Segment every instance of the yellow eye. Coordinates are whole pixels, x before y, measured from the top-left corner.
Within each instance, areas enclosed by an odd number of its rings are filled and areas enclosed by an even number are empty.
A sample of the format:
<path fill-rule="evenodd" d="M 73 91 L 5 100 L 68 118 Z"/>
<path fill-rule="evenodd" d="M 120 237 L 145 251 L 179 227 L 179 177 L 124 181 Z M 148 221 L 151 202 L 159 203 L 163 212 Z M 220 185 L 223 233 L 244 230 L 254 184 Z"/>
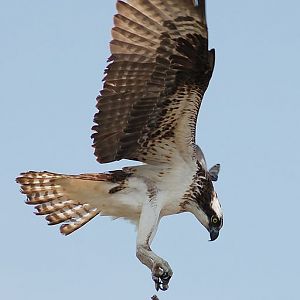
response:
<path fill-rule="evenodd" d="M 212 222 L 213 224 L 217 224 L 219 221 L 220 220 L 216 217 L 212 217 Z"/>

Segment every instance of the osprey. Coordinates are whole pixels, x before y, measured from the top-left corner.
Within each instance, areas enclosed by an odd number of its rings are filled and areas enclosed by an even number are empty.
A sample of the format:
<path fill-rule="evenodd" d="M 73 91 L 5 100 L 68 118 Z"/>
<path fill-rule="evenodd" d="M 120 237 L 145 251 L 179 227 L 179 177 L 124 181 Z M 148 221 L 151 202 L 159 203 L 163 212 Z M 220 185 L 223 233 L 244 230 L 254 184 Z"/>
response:
<path fill-rule="evenodd" d="M 197 116 L 203 96 L 208 86 L 214 68 L 215 54 L 214 50 L 208 50 L 208 36 L 204 0 L 128 0 L 127 2 L 117 1 L 117 13 L 114 17 L 113 38 L 110 44 L 111 55 L 108 60 L 109 64 L 105 70 L 104 85 L 97 99 L 98 112 L 94 116 L 93 145 L 98 162 L 107 163 L 123 159 L 139 161 L 141 165 L 98 174 L 65 175 L 47 172 L 23 172 L 16 180 L 21 186 L 21 192 L 27 195 L 27 204 L 35 205 L 36 215 L 45 215 L 49 225 L 62 223 L 60 230 L 62 234 L 68 235 L 81 227 L 97 215 L 128 219 L 137 224 L 136 254 L 139 260 L 151 270 L 156 289 L 167 290 L 172 271 L 168 263 L 152 251 L 150 246 L 157 230 L 160 219 L 165 216 L 185 212 L 191 212 L 209 232 L 211 240 L 216 239 L 223 224 L 223 214 L 212 182 L 218 179 L 219 163 L 208 170 L 203 153 L 195 143 L 195 133 Z"/>

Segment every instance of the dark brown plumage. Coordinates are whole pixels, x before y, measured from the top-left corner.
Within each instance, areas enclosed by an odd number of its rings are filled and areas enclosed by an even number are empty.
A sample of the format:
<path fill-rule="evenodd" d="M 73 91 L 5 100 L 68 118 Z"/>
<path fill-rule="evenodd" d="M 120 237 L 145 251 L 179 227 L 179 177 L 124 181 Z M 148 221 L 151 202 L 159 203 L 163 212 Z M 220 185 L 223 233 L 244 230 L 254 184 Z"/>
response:
<path fill-rule="evenodd" d="M 203 95 L 208 85 L 214 67 L 214 50 L 208 51 L 207 29 L 205 15 L 205 2 L 201 0 L 197 7 L 189 0 L 171 1 L 145 0 L 131 0 L 126 3 L 122 1 L 117 2 L 118 13 L 114 18 L 113 39 L 110 44 L 112 55 L 108 60 L 109 64 L 105 70 L 104 87 L 97 99 L 97 107 L 99 111 L 95 114 L 94 121 L 96 125 L 92 128 L 96 132 L 92 135 L 94 142 L 95 154 L 99 162 L 104 163 L 126 158 L 156 164 L 167 161 L 175 150 L 187 151 L 185 144 L 195 140 L 195 129 L 197 116 Z"/>
<path fill-rule="evenodd" d="M 103 89 L 97 99 L 98 110 L 94 118 L 95 124 L 93 137 L 96 157 L 99 162 L 104 163 L 125 158 L 145 162 L 145 164 L 99 174 L 66 175 L 47 172 L 24 172 L 16 180 L 21 186 L 21 192 L 27 195 L 27 204 L 35 205 L 36 213 L 45 216 L 49 225 L 61 224 L 60 232 L 67 235 L 80 228 L 97 215 L 128 219 L 137 225 L 136 257 L 151 270 L 156 289 L 166 290 L 173 273 L 169 263 L 152 251 L 151 244 L 157 231 L 160 219 L 165 216 L 186 212 L 192 213 L 208 231 L 212 241 L 216 239 L 223 224 L 223 213 L 212 182 L 218 179 L 220 165 L 215 165 L 208 170 L 203 152 L 195 142 L 196 121 L 203 96 L 207 88 L 213 71 L 215 57 L 214 50 L 208 50 L 208 39 L 204 0 L 130 0 L 117 2 L 118 13 L 115 17 L 112 32 L 113 39 L 110 44 L 111 53 L 105 73 Z"/>

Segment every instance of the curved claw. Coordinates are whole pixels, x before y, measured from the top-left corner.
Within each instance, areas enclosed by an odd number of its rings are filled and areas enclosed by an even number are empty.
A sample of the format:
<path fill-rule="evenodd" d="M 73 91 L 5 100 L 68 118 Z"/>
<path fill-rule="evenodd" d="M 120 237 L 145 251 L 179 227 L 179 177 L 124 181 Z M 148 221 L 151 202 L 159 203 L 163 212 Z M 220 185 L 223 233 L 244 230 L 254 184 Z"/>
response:
<path fill-rule="evenodd" d="M 161 276 L 152 275 L 152 279 L 154 280 L 155 284 L 155 288 L 157 291 L 162 290 L 164 291 L 168 289 L 169 285 L 168 284 L 171 278 L 171 276 L 168 272 L 164 272 Z"/>

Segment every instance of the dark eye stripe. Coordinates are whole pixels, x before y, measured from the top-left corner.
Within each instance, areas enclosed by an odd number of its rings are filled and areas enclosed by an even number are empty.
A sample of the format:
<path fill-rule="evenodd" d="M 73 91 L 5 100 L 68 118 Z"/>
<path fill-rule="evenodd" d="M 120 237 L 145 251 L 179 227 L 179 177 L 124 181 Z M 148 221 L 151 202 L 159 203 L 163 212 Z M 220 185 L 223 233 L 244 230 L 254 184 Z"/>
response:
<path fill-rule="evenodd" d="M 214 214 L 211 218 L 211 224 L 214 226 L 222 227 L 220 226 L 222 226 L 223 220 L 219 218 L 215 215 Z"/>

